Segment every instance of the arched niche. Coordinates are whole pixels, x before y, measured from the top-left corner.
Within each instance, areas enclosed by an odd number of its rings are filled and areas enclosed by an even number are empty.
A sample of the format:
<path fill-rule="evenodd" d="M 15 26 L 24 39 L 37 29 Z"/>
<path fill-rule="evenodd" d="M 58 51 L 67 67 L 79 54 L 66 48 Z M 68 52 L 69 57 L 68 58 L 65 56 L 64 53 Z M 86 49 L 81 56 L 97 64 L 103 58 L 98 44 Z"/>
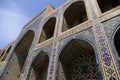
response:
<path fill-rule="evenodd" d="M 7 66 L 7 68 L 4 73 L 2 77 L 2 80 L 18 80 L 19 77 L 23 67 L 25 61 L 27 56 L 32 43 L 34 38 L 34 34 L 35 34 L 33 30 L 29 30 L 20 41 L 17 45 L 14 51 L 14 53 L 11 59 L 10 60 L 10 61 Z"/>
<path fill-rule="evenodd" d="M 59 57 L 58 67 L 57 74 L 57 80 L 102 80 L 101 77 L 101 76 L 98 69 L 98 65 L 96 59 L 95 53 L 93 47 L 89 43 L 82 40 L 75 39 L 71 41 L 70 41 L 65 47 L 62 51 Z"/>
<path fill-rule="evenodd" d="M 40 36 L 39 43 L 40 43 L 46 40 L 51 38 L 52 36 L 53 38 L 55 26 L 56 22 L 56 18 L 54 17 L 53 17 L 49 19 L 46 23 L 43 28 Z"/>
<path fill-rule="evenodd" d="M 5 61 L 6 58 L 9 53 L 10 50 L 12 46 L 10 46 L 7 50 L 5 54 L 4 52 L 4 54 L 1 61 Z"/>
<path fill-rule="evenodd" d="M 88 20 L 86 11 L 84 1 L 79 1 L 72 3 L 67 9 L 64 13 L 63 19 L 64 17 L 63 22 L 62 31 L 65 31 L 73 27 L 78 25 L 78 24 L 82 23 L 87 20 Z"/>
<path fill-rule="evenodd" d="M 28 79 L 29 80 L 47 80 L 47 72 L 48 68 L 49 58 L 47 54 L 48 53 L 46 53 L 42 51 L 42 52 L 39 53 L 33 62 L 31 66 L 30 72 L 28 73 L 30 73 Z"/>
<path fill-rule="evenodd" d="M 0 60 L 2 63 L 2 58 L 5 53 L 5 50 L 3 50 L 0 55 Z"/>
<path fill-rule="evenodd" d="M 97 1 L 102 13 L 107 11 L 118 6 L 120 6 L 120 0 L 97 0 Z"/>
<path fill-rule="evenodd" d="M 114 39 L 114 41 L 115 47 L 120 58 L 120 27 L 115 34 Z"/>

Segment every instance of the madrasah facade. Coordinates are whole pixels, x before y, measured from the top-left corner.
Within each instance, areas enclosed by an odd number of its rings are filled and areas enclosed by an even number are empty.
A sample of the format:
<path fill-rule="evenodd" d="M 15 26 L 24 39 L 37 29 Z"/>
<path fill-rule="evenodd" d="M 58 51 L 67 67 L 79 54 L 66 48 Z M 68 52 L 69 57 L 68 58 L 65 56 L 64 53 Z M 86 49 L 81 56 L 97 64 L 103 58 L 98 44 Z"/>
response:
<path fill-rule="evenodd" d="M 1 50 L 0 57 L 0 80 L 120 80 L 120 0 L 67 0 L 66 2 L 56 9 L 50 5 L 49 5 L 39 13 L 24 26 L 16 40 L 9 44 L 4 48 Z"/>

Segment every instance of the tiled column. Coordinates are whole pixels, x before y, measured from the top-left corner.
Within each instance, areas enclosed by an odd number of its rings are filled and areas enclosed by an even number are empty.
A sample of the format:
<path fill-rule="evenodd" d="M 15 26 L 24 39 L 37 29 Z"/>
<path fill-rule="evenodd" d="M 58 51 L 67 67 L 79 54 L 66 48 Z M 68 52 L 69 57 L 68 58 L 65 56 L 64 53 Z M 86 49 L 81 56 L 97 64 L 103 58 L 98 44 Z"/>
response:
<path fill-rule="evenodd" d="M 56 75 L 58 60 L 58 40 L 57 42 L 58 38 L 57 38 L 60 33 L 60 30 L 62 26 L 61 23 L 62 25 L 62 20 L 61 15 L 62 17 L 62 10 L 60 6 L 59 10 L 56 24 L 55 32 L 54 36 L 56 40 L 54 40 L 53 46 L 50 59 L 49 64 L 48 72 L 47 79 L 48 80 L 56 80 Z"/>
<path fill-rule="evenodd" d="M 99 56 L 101 60 L 100 59 L 102 67 L 103 68 L 104 80 L 120 80 L 120 77 L 119 77 L 117 69 L 113 58 L 112 53 L 110 49 L 110 46 L 108 44 L 107 37 L 106 39 L 105 33 L 103 29 L 103 26 L 100 21 L 98 15 L 99 15 L 98 6 L 94 5 L 97 3 L 95 1 L 97 0 L 86 0 L 84 1 L 88 4 L 90 13 L 91 13 L 91 19 L 93 22 L 92 24 L 94 33 L 97 46 L 98 52 L 99 52 Z"/>
<path fill-rule="evenodd" d="M 26 80 L 29 73 L 28 73 L 30 69 L 32 63 L 32 59 L 33 60 L 31 56 L 30 56 L 28 57 L 27 58 L 27 59 L 25 63 L 24 67 L 21 73 L 19 80 Z"/>

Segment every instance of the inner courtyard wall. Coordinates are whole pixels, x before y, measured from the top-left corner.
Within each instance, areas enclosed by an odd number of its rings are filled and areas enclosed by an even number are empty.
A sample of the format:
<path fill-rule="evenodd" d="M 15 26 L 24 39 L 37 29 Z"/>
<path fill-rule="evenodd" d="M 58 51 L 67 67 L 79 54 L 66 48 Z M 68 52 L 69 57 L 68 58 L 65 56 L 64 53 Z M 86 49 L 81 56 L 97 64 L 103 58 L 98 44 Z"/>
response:
<path fill-rule="evenodd" d="M 94 48 L 96 59 L 98 66 L 99 76 L 102 78 L 99 80 L 120 80 L 120 57 L 117 52 L 115 46 L 114 42 L 114 38 L 115 34 L 120 27 L 120 5 L 107 11 L 103 13 L 101 11 L 99 6 L 97 2 L 97 0 L 67 0 L 65 3 L 56 9 L 55 9 L 50 5 L 44 9 L 39 13 L 29 22 L 24 26 L 19 35 L 17 39 L 12 43 L 11 42 L 12 47 L 9 52 L 4 62 L 2 60 L 0 63 L 1 67 L 0 68 L 0 76 L 1 80 L 9 80 L 7 79 L 14 80 L 37 80 L 36 76 L 32 67 L 34 65 L 31 63 L 35 62 L 37 56 L 43 52 L 48 56 L 48 67 L 47 71 L 44 75 L 43 80 L 62 80 L 56 76 L 59 69 L 59 55 L 60 57 L 62 51 L 69 42 L 75 39 L 77 39 L 85 41 L 92 45 Z M 64 15 L 65 11 L 74 3 L 79 1 L 83 1 L 85 5 L 85 7 L 87 14 L 88 20 L 84 21 L 84 22 L 73 27 L 63 32 L 62 33 Z M 35 35 L 31 44 L 25 61 L 22 67 L 22 69 L 19 75 L 15 76 L 11 76 L 8 74 L 12 68 L 14 72 L 15 66 L 16 65 L 20 65 L 18 61 L 13 67 L 12 63 L 17 59 L 14 55 L 14 51 L 27 32 L 31 30 L 33 30 Z M 55 27 L 53 37 L 44 41 L 40 43 L 39 42 L 40 37 L 44 26 L 52 17 L 55 17 L 56 19 Z M 41 60 L 41 64 L 45 62 L 42 58 Z M 63 73 L 59 73 L 59 75 L 63 75 Z M 7 49 L 6 47 L 2 50 Z M 27 38 L 26 42 L 29 40 Z M 44 68 L 41 68 L 41 72 L 42 70 Z M 37 66 L 41 65 L 39 64 L 40 65 L 35 65 Z"/>

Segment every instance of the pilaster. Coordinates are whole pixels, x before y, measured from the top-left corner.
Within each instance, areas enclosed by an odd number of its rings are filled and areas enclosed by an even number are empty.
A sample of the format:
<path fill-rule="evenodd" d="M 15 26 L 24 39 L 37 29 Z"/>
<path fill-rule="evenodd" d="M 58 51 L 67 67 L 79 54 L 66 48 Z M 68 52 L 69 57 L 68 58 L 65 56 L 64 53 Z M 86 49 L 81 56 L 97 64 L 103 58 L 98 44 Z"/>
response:
<path fill-rule="evenodd" d="M 58 60 L 58 40 L 54 40 L 53 45 L 53 46 L 50 58 L 49 66 L 48 71 L 47 80 L 56 80 L 56 75 Z M 62 22 L 61 18 L 62 14 L 61 11 L 63 10 L 59 8 L 58 12 L 58 16 L 57 19 L 58 17 L 57 22 L 55 32 L 54 38 L 55 37 L 54 39 L 58 39 L 57 38 L 60 32 L 60 28 L 63 26 L 59 24 L 63 23 Z"/>
<path fill-rule="evenodd" d="M 103 26 L 99 19 L 98 6 L 94 5 L 97 3 L 96 0 L 85 0 L 89 7 L 91 15 L 92 20 L 92 24 L 94 33 L 97 46 L 101 63 L 103 69 L 104 79 L 105 80 L 120 80 L 120 78 L 116 67 L 115 62 L 113 58 L 112 53 L 110 49 L 110 47 L 108 43 L 107 39 L 105 35 L 105 30 L 104 32 Z"/>

